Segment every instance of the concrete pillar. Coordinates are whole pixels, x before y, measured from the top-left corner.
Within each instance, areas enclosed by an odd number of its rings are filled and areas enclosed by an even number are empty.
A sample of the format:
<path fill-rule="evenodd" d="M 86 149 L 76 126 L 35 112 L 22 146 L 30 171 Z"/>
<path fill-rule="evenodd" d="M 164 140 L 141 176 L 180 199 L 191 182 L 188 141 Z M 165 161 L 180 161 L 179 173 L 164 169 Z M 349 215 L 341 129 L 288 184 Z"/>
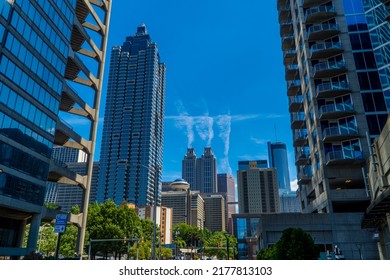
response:
<path fill-rule="evenodd" d="M 39 232 L 41 221 L 41 214 L 33 214 L 31 221 L 31 224 L 28 238 L 27 245 L 27 254 L 32 253 L 36 251 L 36 247 L 38 239 Z"/>

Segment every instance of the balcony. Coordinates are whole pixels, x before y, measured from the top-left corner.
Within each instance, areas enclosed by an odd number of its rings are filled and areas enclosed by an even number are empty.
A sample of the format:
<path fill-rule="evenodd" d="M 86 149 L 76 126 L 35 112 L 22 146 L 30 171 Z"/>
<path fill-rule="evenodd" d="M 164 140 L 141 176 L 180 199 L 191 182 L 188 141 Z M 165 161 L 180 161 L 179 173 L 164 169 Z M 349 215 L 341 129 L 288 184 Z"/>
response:
<path fill-rule="evenodd" d="M 351 90 L 347 81 L 341 81 L 343 82 L 331 83 L 325 83 L 317 85 L 316 89 L 317 97 L 318 98 L 332 98 L 340 96 L 351 92 Z"/>
<path fill-rule="evenodd" d="M 284 65 L 292 64 L 296 64 L 297 62 L 297 53 L 295 49 L 293 50 L 288 50 L 284 52 L 284 56 L 283 59 Z"/>
<path fill-rule="evenodd" d="M 293 130 L 293 143 L 294 147 L 300 147 L 304 146 L 307 142 L 307 129 L 305 128 L 300 128 L 302 129 L 297 129 Z"/>
<path fill-rule="evenodd" d="M 298 94 L 298 93 L 301 89 L 301 84 L 300 80 L 288 80 L 287 83 L 287 95 L 290 96 L 294 96 Z"/>
<path fill-rule="evenodd" d="M 280 36 L 282 36 L 290 34 L 293 32 L 293 26 L 291 17 L 281 21 L 280 24 Z"/>
<path fill-rule="evenodd" d="M 337 165 L 349 165 L 362 164 L 366 161 L 364 159 L 361 151 L 344 151 L 340 150 L 342 151 L 338 151 L 328 152 L 326 155 L 326 163 L 328 166 Z"/>
<path fill-rule="evenodd" d="M 319 22 L 323 22 L 329 20 L 333 18 L 337 15 L 335 8 L 331 6 L 320 6 L 316 7 L 313 7 L 306 10 L 305 15 L 305 20 L 306 24 L 311 24 Z"/>
<path fill-rule="evenodd" d="M 340 42 L 332 43 L 334 42 L 327 42 L 325 43 L 320 43 L 312 45 L 310 49 L 310 58 L 313 59 L 324 59 L 343 53 L 343 51 L 342 46 Z"/>
<path fill-rule="evenodd" d="M 323 142 L 333 142 L 338 141 L 349 140 L 354 139 L 359 137 L 358 130 L 357 132 L 357 127 L 352 127 L 346 128 L 342 127 L 338 126 L 340 127 L 328 127 L 323 130 Z"/>
<path fill-rule="evenodd" d="M 332 119 L 338 119 L 343 117 L 347 117 L 351 115 L 355 114 L 355 112 L 352 104 L 348 103 L 339 103 L 337 104 L 330 104 L 322 106 L 321 106 L 319 110 L 320 114 L 320 118 L 321 120 Z"/>
<path fill-rule="evenodd" d="M 308 40 L 310 41 L 314 41 L 325 40 L 332 37 L 337 35 L 340 33 L 339 26 L 336 24 L 316 24 L 318 25 L 313 25 L 308 28 Z"/>
<path fill-rule="evenodd" d="M 305 113 L 303 112 L 298 112 L 296 113 L 291 113 L 291 128 L 294 129 L 298 129 L 303 127 L 305 123 Z"/>
<path fill-rule="evenodd" d="M 291 18 L 291 8 L 289 3 L 286 5 L 281 6 L 278 8 L 279 14 L 279 22 L 281 22 L 281 21 L 289 18 L 290 16 Z"/>
<path fill-rule="evenodd" d="M 303 105 L 303 99 L 302 95 L 298 95 L 296 96 L 292 96 L 288 97 L 289 103 L 289 109 L 290 113 L 294 112 L 298 112 Z"/>
<path fill-rule="evenodd" d="M 305 166 L 300 166 L 298 172 L 297 176 L 298 178 L 298 183 L 299 185 L 306 184 L 310 183 L 313 175 L 312 170 L 312 169 L 311 165 L 307 165 Z"/>
<path fill-rule="evenodd" d="M 293 33 L 290 33 L 290 34 L 283 36 L 282 37 L 282 51 L 295 50 L 295 39 Z"/>
<path fill-rule="evenodd" d="M 286 65 L 285 70 L 285 79 L 287 80 L 291 80 L 296 78 L 299 74 L 299 69 L 297 64 L 294 64 L 290 65 Z"/>
<path fill-rule="evenodd" d="M 322 62 L 315 65 L 314 64 L 313 70 L 313 74 L 314 78 L 318 79 L 319 78 L 328 78 L 343 74 L 347 72 L 346 66 L 344 61 L 334 62 L 336 61 L 329 61 L 325 62 Z"/>
<path fill-rule="evenodd" d="M 296 151 L 296 162 L 295 160 L 296 165 L 300 165 L 302 166 L 309 165 L 310 163 L 310 153 L 308 149 L 298 149 L 300 150 Z"/>

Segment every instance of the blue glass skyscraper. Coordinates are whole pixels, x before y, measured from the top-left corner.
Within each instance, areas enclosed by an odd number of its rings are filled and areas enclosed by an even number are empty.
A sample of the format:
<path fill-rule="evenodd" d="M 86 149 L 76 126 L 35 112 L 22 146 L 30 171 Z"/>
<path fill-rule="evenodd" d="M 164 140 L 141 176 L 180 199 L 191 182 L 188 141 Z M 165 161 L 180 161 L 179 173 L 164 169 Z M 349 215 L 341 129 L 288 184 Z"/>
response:
<path fill-rule="evenodd" d="M 279 188 L 279 193 L 281 194 L 287 192 L 291 192 L 290 180 L 288 164 L 288 160 L 287 153 L 286 144 L 279 142 L 274 143 L 268 142 L 267 145 L 268 145 L 269 167 L 277 169 L 277 173 Z"/>
<path fill-rule="evenodd" d="M 122 46 L 112 47 L 107 93 L 101 149 L 100 170 L 98 185 L 97 200 L 101 203 L 108 199 L 114 200 L 117 205 L 125 202 L 134 204 L 137 206 L 152 205 L 159 192 L 161 176 L 163 145 L 163 131 L 165 88 L 165 64 L 161 63 L 156 42 L 152 42 L 145 25 L 143 24 L 138 27 L 135 35 L 127 37 Z"/>

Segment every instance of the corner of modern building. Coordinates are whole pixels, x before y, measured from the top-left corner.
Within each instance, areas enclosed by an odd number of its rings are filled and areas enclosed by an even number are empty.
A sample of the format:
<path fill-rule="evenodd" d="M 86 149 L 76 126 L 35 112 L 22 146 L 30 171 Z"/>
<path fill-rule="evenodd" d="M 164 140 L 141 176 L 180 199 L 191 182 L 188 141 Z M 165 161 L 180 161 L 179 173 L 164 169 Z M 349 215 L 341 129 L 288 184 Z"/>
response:
<path fill-rule="evenodd" d="M 35 252 L 41 223 L 45 219 L 51 220 L 56 217 L 48 215 L 44 203 L 47 182 L 67 183 L 84 191 L 84 201 L 80 216 L 77 252 L 81 257 L 84 242 L 87 213 L 102 85 L 112 0 L 40 0 L 34 1 L 22 0 L 6 1 L 2 0 L 0 4 L 0 145 L 0 256 L 19 258 Z M 67 147 L 84 151 L 88 157 L 85 175 L 81 175 L 71 171 L 61 162 L 51 159 L 53 145 Z M 84 129 L 76 129 L 65 121 L 69 117 L 88 123 Z M 27 244 L 22 244 L 26 234 Z"/>
<path fill-rule="evenodd" d="M 351 213 L 363 213 L 369 204 L 370 199 L 365 164 L 370 155 L 370 147 L 372 140 L 378 136 L 385 125 L 390 107 L 389 47 L 388 40 L 384 35 L 389 31 L 388 9 L 380 0 L 344 0 L 340 1 L 320 0 L 277 0 L 279 16 L 281 42 L 285 71 L 286 87 L 296 159 L 297 174 L 299 187 L 298 193 L 303 213 L 328 213 L 332 214 Z M 375 247 L 376 243 L 372 239 L 372 234 L 362 229 L 362 233 L 365 237 L 364 246 Z M 334 232 L 333 245 L 343 238 Z M 360 225 L 362 219 L 358 218 L 355 223 Z M 377 258 L 372 253 L 368 258 Z M 346 253 L 352 255 L 352 251 Z"/>

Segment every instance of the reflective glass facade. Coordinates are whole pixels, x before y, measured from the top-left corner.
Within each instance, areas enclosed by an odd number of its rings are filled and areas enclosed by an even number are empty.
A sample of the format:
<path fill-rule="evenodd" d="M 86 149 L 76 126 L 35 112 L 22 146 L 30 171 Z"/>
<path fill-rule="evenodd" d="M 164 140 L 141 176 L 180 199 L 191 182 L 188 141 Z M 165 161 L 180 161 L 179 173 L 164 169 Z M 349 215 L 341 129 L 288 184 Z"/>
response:
<path fill-rule="evenodd" d="M 77 91 L 70 89 L 70 84 L 76 83 L 86 90 L 90 91 L 92 97 L 99 100 L 103 65 L 111 1 L 96 1 L 92 4 L 83 0 L 0 0 L 0 7 L 0 221 L 0 256 L 20 257 L 35 251 L 45 194 L 47 181 L 55 181 L 66 176 L 66 166 L 58 164 L 51 159 L 53 145 L 66 146 L 83 151 L 91 158 L 93 154 L 96 128 L 98 102 L 91 104 L 89 100 L 84 100 Z M 92 126 L 90 135 L 85 139 L 71 127 L 65 124 L 61 117 L 69 113 L 82 117 L 87 117 Z M 74 181 L 75 186 L 88 190 L 92 166 L 92 162 L 88 164 L 87 180 Z M 103 18 L 94 23 L 97 27 L 92 31 L 82 26 L 92 18 L 98 19 L 100 15 Z M 31 224 L 26 248 L 22 248 L 24 230 L 27 223 Z M 85 79 L 79 79 L 79 72 L 88 72 L 92 83 L 85 83 Z M 90 32 L 95 32 L 101 39 L 99 47 L 89 36 Z M 86 53 L 91 57 L 95 55 L 93 63 L 86 64 Z M 82 48 L 92 44 L 93 51 L 85 52 Z M 103 11 L 97 15 L 95 9 Z"/>
<path fill-rule="evenodd" d="M 366 13 L 366 17 L 371 39 L 372 45 L 379 74 L 379 78 L 384 92 L 385 102 L 388 111 L 390 109 L 390 47 L 389 43 L 390 39 L 390 25 L 389 21 L 390 9 L 389 2 L 386 6 L 381 0 L 364 0 L 363 2 Z"/>
<path fill-rule="evenodd" d="M 249 249 L 250 245 L 248 241 L 251 239 L 257 239 L 256 231 L 258 226 L 260 222 L 260 218 L 254 214 L 252 215 L 233 215 L 233 234 L 237 239 L 237 256 L 239 260 L 252 259 L 249 255 Z"/>
<path fill-rule="evenodd" d="M 278 180 L 279 186 L 279 194 L 286 192 L 291 192 L 290 181 L 287 153 L 286 144 L 282 143 L 272 143 L 268 142 L 267 145 L 268 145 L 269 167 L 274 167 L 277 171 Z"/>
<path fill-rule="evenodd" d="M 139 206 L 150 205 L 154 203 L 155 197 L 161 190 L 156 190 L 156 186 L 160 187 L 161 177 L 163 142 L 163 129 L 165 90 L 165 65 L 160 60 L 157 45 L 152 41 L 144 25 L 140 25 L 135 36 L 127 37 L 123 45 L 112 49 L 102 138 L 100 164 L 101 162 L 97 198 L 98 202 L 103 202 L 108 199 L 113 199 L 118 205 L 125 201 Z"/>

